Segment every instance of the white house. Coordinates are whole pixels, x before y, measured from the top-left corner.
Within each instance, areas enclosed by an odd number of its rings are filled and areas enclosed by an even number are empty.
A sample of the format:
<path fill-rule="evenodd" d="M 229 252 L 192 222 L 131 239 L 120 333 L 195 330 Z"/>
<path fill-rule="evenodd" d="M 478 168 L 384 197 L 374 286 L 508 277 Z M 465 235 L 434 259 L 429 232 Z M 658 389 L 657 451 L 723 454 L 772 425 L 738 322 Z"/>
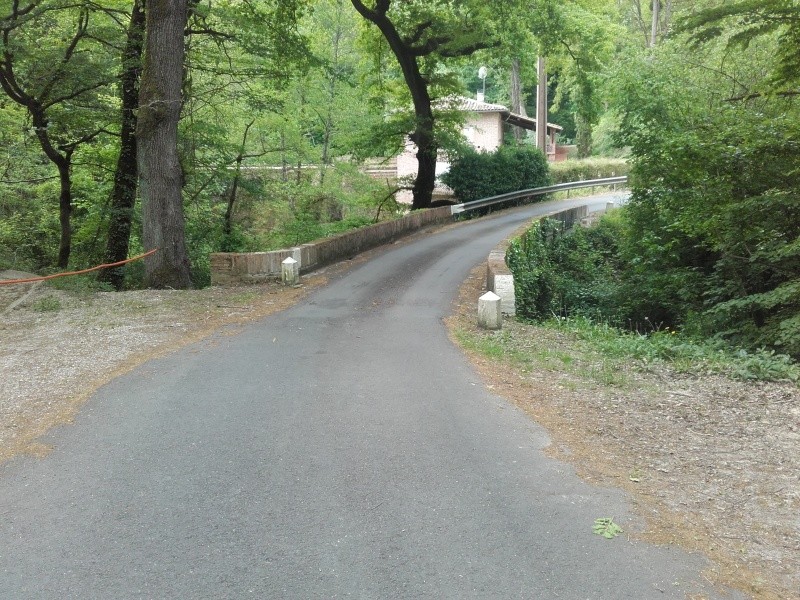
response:
<path fill-rule="evenodd" d="M 479 93 L 477 99 L 457 97 L 452 100 L 453 107 L 466 113 L 462 133 L 468 142 L 478 151 L 492 152 L 502 145 L 503 141 L 505 124 L 517 126 L 535 132 L 537 125 L 536 119 L 512 113 L 506 106 L 484 102 L 483 94 Z M 416 147 L 412 142 L 408 141 L 404 150 L 397 158 L 396 174 L 397 178 L 412 179 L 416 177 L 418 166 L 416 155 Z M 548 142 L 547 153 L 549 160 L 556 160 L 556 136 L 562 129 L 559 125 L 547 123 Z M 450 168 L 445 156 L 441 155 L 436 167 L 437 178 Z M 435 196 L 449 196 L 453 192 L 438 182 L 434 192 Z M 405 190 L 398 194 L 398 201 L 411 203 L 411 192 Z"/>

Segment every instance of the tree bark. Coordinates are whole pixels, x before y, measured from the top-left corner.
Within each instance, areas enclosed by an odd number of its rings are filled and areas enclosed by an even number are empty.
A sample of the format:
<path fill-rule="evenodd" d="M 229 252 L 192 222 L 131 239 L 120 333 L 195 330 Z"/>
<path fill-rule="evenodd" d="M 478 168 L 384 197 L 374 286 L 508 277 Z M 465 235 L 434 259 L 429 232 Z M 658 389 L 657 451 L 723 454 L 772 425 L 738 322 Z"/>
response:
<path fill-rule="evenodd" d="M 652 0 L 652 12 L 650 44 L 650 47 L 653 48 L 656 46 L 657 42 L 659 27 L 660 11 L 661 5 L 660 0 Z"/>
<path fill-rule="evenodd" d="M 143 241 L 146 250 L 157 248 L 158 252 L 145 259 L 145 282 L 148 287 L 185 289 L 191 287 L 190 266 L 185 244 L 184 219 L 182 200 L 182 175 L 178 151 L 178 124 L 181 114 L 184 47 L 184 32 L 187 22 L 187 0 L 147 0 L 145 56 L 141 80 L 139 113 L 136 133 L 138 145 L 137 150 L 143 221 Z"/>
<path fill-rule="evenodd" d="M 120 150 L 114 177 L 114 185 L 111 196 L 111 210 L 105 259 L 105 263 L 113 263 L 125 260 L 128 255 L 132 220 L 136 197 L 138 176 L 136 131 L 137 121 L 136 113 L 139 103 L 139 80 L 144 39 L 145 15 L 144 0 L 134 0 L 123 57 L 123 67 L 121 75 L 121 108 Z M 98 279 L 109 283 L 117 290 L 122 289 L 124 282 L 124 267 L 102 270 Z"/>
<path fill-rule="evenodd" d="M 411 47 L 404 42 L 399 32 L 386 14 L 390 2 L 386 2 L 386 9 L 382 12 L 366 10 L 360 2 L 353 0 L 353 4 L 362 16 L 375 24 L 384 36 L 399 64 L 407 86 L 411 94 L 415 116 L 415 129 L 408 137 L 417 147 L 418 173 L 412 189 L 412 210 L 431 207 L 432 195 L 435 184 L 435 171 L 438 149 L 434 135 L 434 118 L 427 83 L 421 73 L 416 56 Z"/>
<path fill-rule="evenodd" d="M 27 108 L 41 148 L 50 161 L 56 166 L 59 174 L 59 214 L 60 234 L 57 267 L 63 269 L 68 267 L 71 250 L 72 229 L 71 225 L 72 201 L 71 159 L 74 148 L 60 153 L 54 145 L 49 135 L 48 130 L 49 121 L 40 102 L 32 98 L 28 98 Z"/>
<path fill-rule="evenodd" d="M 383 35 L 399 64 L 412 98 L 415 116 L 415 130 L 408 136 L 417 148 L 418 173 L 412 189 L 412 210 L 430 207 L 435 183 L 435 172 L 438 148 L 434 134 L 434 119 L 428 85 L 420 70 L 417 58 L 434 53 L 434 48 L 427 49 L 415 48 L 412 43 L 405 42 L 394 24 L 387 15 L 391 0 L 380 0 L 374 9 L 369 9 L 359 0 L 351 0 L 353 5 L 362 17 L 376 25 Z M 425 25 L 419 31 L 424 31 Z"/>

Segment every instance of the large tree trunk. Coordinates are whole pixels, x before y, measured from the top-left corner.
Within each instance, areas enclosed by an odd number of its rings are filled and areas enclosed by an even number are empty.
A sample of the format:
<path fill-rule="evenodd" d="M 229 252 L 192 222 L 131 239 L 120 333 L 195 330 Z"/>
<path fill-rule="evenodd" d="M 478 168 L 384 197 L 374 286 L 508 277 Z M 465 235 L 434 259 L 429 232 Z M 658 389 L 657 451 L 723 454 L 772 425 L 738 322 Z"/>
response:
<path fill-rule="evenodd" d="M 181 109 L 181 93 L 183 76 L 184 32 L 187 21 L 187 0 L 148 0 L 146 20 L 146 39 L 145 56 L 140 89 L 140 103 L 137 128 L 138 160 L 143 220 L 143 240 L 146 251 L 155 248 L 159 251 L 145 259 L 145 282 L 148 287 L 182 289 L 191 287 L 189 264 L 184 235 L 184 217 L 182 201 L 182 175 L 178 151 L 178 125 Z"/>
<path fill-rule="evenodd" d="M 112 263 L 125 260 L 128 255 L 132 220 L 136 197 L 138 176 L 136 131 L 137 121 L 136 113 L 139 103 L 139 79 L 143 49 L 145 21 L 144 0 L 134 0 L 125 48 L 123 52 L 123 69 L 121 75 L 121 97 L 122 105 L 121 116 L 120 151 L 115 171 L 114 184 L 111 196 L 111 211 L 105 257 L 105 262 Z M 98 279 L 112 284 L 115 289 L 122 289 L 124 282 L 124 266 L 102 270 Z"/>
<path fill-rule="evenodd" d="M 438 149 L 434 135 L 434 119 L 427 82 L 421 74 L 417 58 L 420 54 L 414 52 L 413 48 L 404 42 L 396 27 L 386 15 L 390 2 L 383 2 L 383 7 L 381 11 L 367 9 L 359 0 L 351 0 L 355 8 L 362 16 L 375 24 L 382 33 L 400 66 L 407 86 L 411 94 L 415 113 L 415 130 L 409 137 L 417 147 L 418 173 L 413 188 L 412 210 L 430 207 L 435 183 L 435 171 Z"/>
<path fill-rule="evenodd" d="M 426 208 L 431 206 L 436 174 L 435 172 L 438 152 L 438 147 L 433 136 L 433 116 L 428 117 L 420 113 L 425 111 L 415 110 L 417 127 L 410 137 L 417 147 L 418 174 L 412 189 L 413 198 L 412 205 L 412 210 Z M 429 106 L 427 112 L 431 112 Z"/>
<path fill-rule="evenodd" d="M 420 95 L 424 95 L 427 101 L 415 102 L 416 129 L 409 137 L 417 146 L 418 173 L 412 189 L 413 198 L 412 205 L 412 210 L 431 207 L 432 195 L 435 185 L 435 172 L 438 152 L 438 148 L 434 136 L 434 120 L 427 88 L 423 81 Z"/>
<path fill-rule="evenodd" d="M 434 134 L 434 118 L 431 99 L 426 81 L 420 71 L 416 56 L 402 40 L 394 26 L 387 20 L 376 23 L 382 32 L 399 63 L 412 98 L 415 115 L 415 129 L 409 137 L 417 147 L 418 173 L 412 191 L 413 196 L 412 210 L 421 209 L 430 207 L 435 183 L 435 172 L 438 150 Z"/>

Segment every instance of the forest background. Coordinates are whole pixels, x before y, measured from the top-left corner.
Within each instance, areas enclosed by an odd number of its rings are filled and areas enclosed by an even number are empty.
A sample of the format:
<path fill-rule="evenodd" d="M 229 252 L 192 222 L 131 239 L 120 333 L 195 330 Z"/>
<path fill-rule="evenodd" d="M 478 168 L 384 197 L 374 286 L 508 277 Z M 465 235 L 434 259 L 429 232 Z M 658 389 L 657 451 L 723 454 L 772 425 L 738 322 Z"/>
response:
<path fill-rule="evenodd" d="M 578 155 L 624 157 L 632 164 L 633 199 L 610 242 L 594 247 L 614 259 L 589 269 L 623 285 L 624 297 L 640 298 L 617 320 L 680 325 L 724 335 L 753 347 L 767 346 L 798 356 L 800 341 L 800 203 L 797 198 L 798 140 L 797 80 L 800 75 L 800 14 L 795 0 L 594 0 L 394 1 L 322 0 L 128 1 L 5 0 L 0 11 L 2 172 L 0 176 L 0 268 L 46 273 L 119 260 L 147 250 L 147 231 L 167 218 L 146 215 L 147 195 L 157 187 L 138 169 L 145 164 L 136 138 L 165 115 L 148 113 L 161 102 L 158 90 L 143 83 L 167 58 L 179 56 L 178 96 L 162 105 L 175 108 L 177 205 L 167 210 L 186 239 L 180 286 L 209 284 L 209 252 L 263 250 L 287 246 L 398 214 L 395 183 L 366 176 L 364 167 L 388 161 L 402 149 L 409 135 L 430 154 L 442 149 L 455 160 L 470 152 L 459 134 L 461 115 L 436 103 L 455 94 L 471 95 L 485 84 L 486 101 L 506 104 L 516 112 L 535 113 L 536 57 L 547 56 L 550 120 L 564 127 L 560 143 L 575 143 Z M 101 282 L 116 289 L 165 284 L 137 263 L 101 274 Z M 157 25 L 176 21 L 179 51 L 156 47 Z M 413 181 L 416 209 L 431 200 Z M 578 300 L 568 307 L 560 292 L 558 311 L 583 310 Z M 149 151 L 157 171 L 168 155 Z M 509 131 L 508 144 L 532 143 Z M 485 82 L 477 77 L 480 66 L 488 67 Z"/>

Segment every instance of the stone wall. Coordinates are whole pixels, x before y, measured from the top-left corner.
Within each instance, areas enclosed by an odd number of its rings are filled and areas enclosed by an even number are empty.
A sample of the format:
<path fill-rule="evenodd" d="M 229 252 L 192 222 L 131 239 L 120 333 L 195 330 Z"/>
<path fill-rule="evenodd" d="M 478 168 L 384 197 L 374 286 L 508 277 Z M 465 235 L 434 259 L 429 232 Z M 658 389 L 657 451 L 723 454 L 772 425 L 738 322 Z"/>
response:
<path fill-rule="evenodd" d="M 291 257 L 299 262 L 300 272 L 305 273 L 337 261 L 350 258 L 364 251 L 389 242 L 429 225 L 452 221 L 452 216 L 450 206 L 439 208 L 415 211 L 399 219 L 378 223 L 334 236 L 317 240 L 297 247 L 267 252 L 235 253 L 214 253 L 210 254 L 211 283 L 218 286 L 252 283 L 281 277 L 281 263 L 287 258 Z"/>

